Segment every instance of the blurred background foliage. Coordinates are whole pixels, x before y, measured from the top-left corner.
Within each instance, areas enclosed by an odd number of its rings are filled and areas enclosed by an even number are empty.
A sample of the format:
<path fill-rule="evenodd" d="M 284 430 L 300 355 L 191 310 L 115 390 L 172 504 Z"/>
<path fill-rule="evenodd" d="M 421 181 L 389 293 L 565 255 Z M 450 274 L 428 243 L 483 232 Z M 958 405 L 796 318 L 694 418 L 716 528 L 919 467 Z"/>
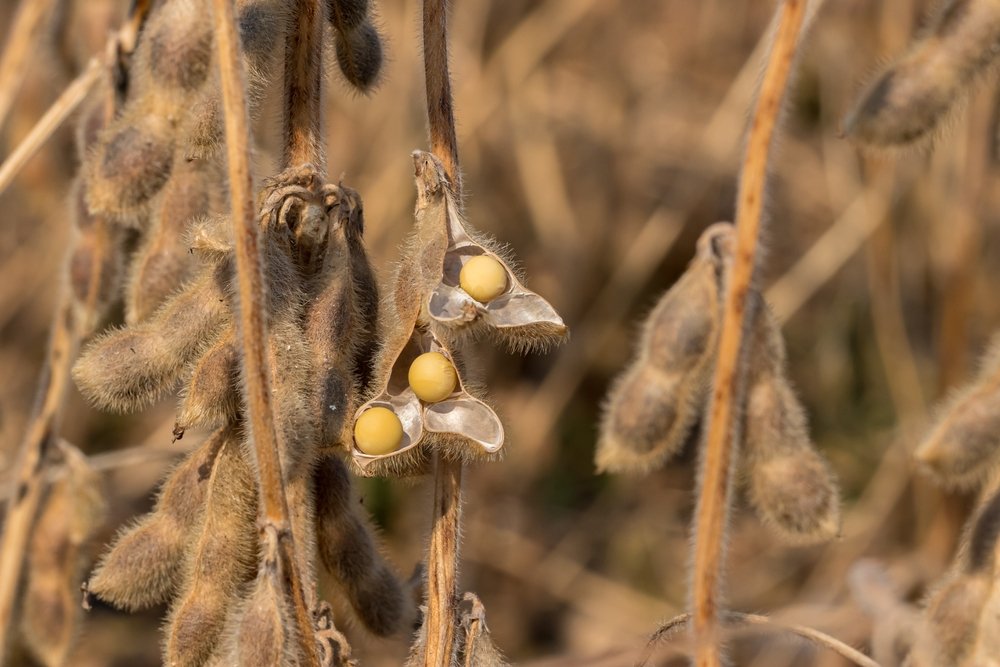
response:
<path fill-rule="evenodd" d="M 452 60 L 468 216 L 474 225 L 511 244 L 531 285 L 556 306 L 572 329 L 572 340 L 553 354 L 520 358 L 483 344 L 471 357 L 508 427 L 507 460 L 467 472 L 462 587 L 481 595 L 496 642 L 519 664 L 549 665 L 630 665 L 657 624 L 684 608 L 696 455 L 692 446 L 667 468 L 640 479 L 595 476 L 592 461 L 596 426 L 607 385 L 629 360 L 638 322 L 685 268 L 700 232 L 714 221 L 732 218 L 741 146 L 773 3 L 747 0 L 455 0 L 452 9 Z M 813 436 L 841 478 L 845 505 L 843 537 L 827 547 L 784 548 L 738 503 L 731 519 L 729 598 L 731 606 L 813 626 L 863 646 L 870 624 L 846 592 L 846 572 L 860 556 L 881 557 L 910 598 L 918 598 L 950 560 L 971 498 L 939 491 L 910 464 L 909 456 L 940 397 L 968 377 L 1000 315 L 996 289 L 1000 272 L 995 85 L 982 85 L 929 146 L 894 155 L 864 154 L 838 136 L 840 121 L 863 84 L 918 31 L 930 4 L 911 0 L 829 0 L 820 9 L 801 57 L 769 186 L 767 252 L 759 279 L 785 328 L 792 378 L 810 414 Z M 324 97 L 331 180 L 342 177 L 365 199 L 367 244 L 383 278 L 389 275 L 399 244 L 411 226 L 414 195 L 410 150 L 426 147 L 417 0 L 380 0 L 379 13 L 389 58 L 381 85 L 369 98 L 353 94 L 331 66 Z M 69 126 L 54 136 L 0 199 L 0 467 L 9 470 L 33 400 L 69 227 L 64 199 L 78 161 Z M 63 435 L 104 464 L 113 513 L 93 551 L 96 556 L 117 527 L 150 506 L 155 486 L 174 457 L 199 439 L 197 433 L 171 445 L 172 401 L 133 417 L 99 414 L 73 395 Z M 103 41 L 125 10 L 119 0 L 63 0 L 32 60 L 13 115 L 0 131 L 0 156 L 8 153 Z M 379 522 L 393 563 L 407 576 L 422 556 L 431 502 L 429 484 L 362 481 L 362 501 Z M 133 617 L 102 607 L 90 612 L 72 665 L 156 665 L 160 609 Z M 378 642 L 344 619 L 364 665 L 400 665 L 409 638 Z M 257 176 L 274 171 L 278 113 L 266 107 L 258 120 Z M 838 658 L 779 646 L 795 664 L 842 664 Z M 775 653 L 752 643 L 739 647 L 748 664 L 775 665 Z M 1 1 L 0 26 L 8 26 L 15 2 Z"/>

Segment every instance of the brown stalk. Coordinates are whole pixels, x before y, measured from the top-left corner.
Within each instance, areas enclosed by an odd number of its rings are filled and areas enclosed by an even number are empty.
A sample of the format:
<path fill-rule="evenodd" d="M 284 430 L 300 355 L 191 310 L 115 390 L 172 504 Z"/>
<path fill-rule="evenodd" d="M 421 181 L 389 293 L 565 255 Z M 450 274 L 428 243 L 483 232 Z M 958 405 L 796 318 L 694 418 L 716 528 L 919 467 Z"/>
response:
<path fill-rule="evenodd" d="M 274 422 L 266 343 L 268 339 L 263 297 L 265 288 L 252 178 L 250 172 L 249 120 L 247 106 L 245 77 L 240 56 L 239 36 L 236 29 L 233 0 L 213 0 L 214 26 L 220 66 L 227 158 L 238 281 L 240 335 L 242 339 L 246 406 L 259 480 L 263 524 L 277 530 L 292 595 L 301 654 L 313 666 L 319 665 L 311 617 L 305 601 L 291 534 Z"/>
<path fill-rule="evenodd" d="M 11 501 L 8 506 L 0 548 L 0 664 L 9 651 L 11 622 L 27 546 L 45 485 L 47 459 L 50 451 L 56 445 L 72 366 L 79 345 L 80 335 L 72 305 L 68 278 L 64 277 L 60 290 L 59 303 L 53 321 L 45 363 L 40 377 L 35 409 L 20 449 L 17 473 L 11 484 Z"/>
<path fill-rule="evenodd" d="M 706 438 L 696 519 L 693 585 L 693 627 L 696 644 L 695 667 L 719 667 L 721 663 L 718 632 L 725 529 L 730 498 L 733 429 L 738 395 L 741 384 L 740 364 L 746 318 L 748 295 L 753 279 L 769 153 L 804 16 L 805 0 L 785 0 L 753 116 L 742 171 L 736 214 L 737 243 L 724 308 L 723 325 L 713 383 L 713 397 Z"/>
<path fill-rule="evenodd" d="M 285 67 L 284 168 L 310 163 L 322 171 L 323 154 L 320 130 L 321 74 L 320 62 L 322 29 L 321 8 L 317 0 L 296 0 L 294 7 L 295 19 L 288 34 L 285 51 Z"/>
<path fill-rule="evenodd" d="M 28 70 L 28 58 L 42 28 L 45 24 L 44 19 L 50 12 L 55 4 L 54 0 L 21 0 L 8 32 L 6 47 L 0 59 L 0 128 L 2 128 L 15 98 Z"/>
<path fill-rule="evenodd" d="M 432 524 L 427 561 L 427 605 L 424 621 L 426 636 L 423 664 L 427 667 L 449 667 L 455 648 L 455 629 L 458 605 L 457 575 L 459 555 L 463 464 L 447 460 L 437 454 L 434 466 L 434 494 Z M 462 190 L 447 51 L 447 8 L 445 0 L 424 0 L 422 29 L 429 133 L 432 152 L 441 160 L 459 203 L 462 199 Z"/>

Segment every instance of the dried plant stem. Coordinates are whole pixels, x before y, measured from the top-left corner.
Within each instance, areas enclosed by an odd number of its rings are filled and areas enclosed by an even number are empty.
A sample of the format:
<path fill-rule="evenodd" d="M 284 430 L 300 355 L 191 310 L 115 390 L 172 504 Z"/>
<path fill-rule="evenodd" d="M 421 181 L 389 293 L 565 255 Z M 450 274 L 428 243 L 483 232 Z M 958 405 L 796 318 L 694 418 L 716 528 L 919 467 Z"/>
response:
<path fill-rule="evenodd" d="M 64 91 L 32 128 L 28 134 L 0 166 L 0 194 L 6 189 L 18 173 L 86 97 L 93 86 L 100 78 L 104 70 L 100 60 L 94 57 L 88 65 Z"/>
<path fill-rule="evenodd" d="M 706 438 L 695 528 L 695 549 L 692 599 L 696 648 L 695 667 L 720 667 L 718 625 L 725 525 L 729 504 L 732 451 L 732 434 L 741 379 L 739 371 L 748 297 L 753 278 L 769 152 L 804 15 L 805 0 L 785 0 L 753 117 L 742 169 L 736 216 L 737 244 L 725 299 L 723 325 L 713 383 L 713 397 Z"/>
<path fill-rule="evenodd" d="M 726 624 L 773 629 L 792 633 L 837 653 L 846 659 L 861 667 L 881 667 L 877 662 L 850 646 L 832 636 L 810 627 L 794 624 L 785 624 L 762 615 L 733 612 L 725 612 Z M 656 644 L 676 630 L 690 621 L 692 615 L 684 613 L 666 622 L 656 631 L 650 639 L 640 658 L 636 663 L 636 667 L 644 667 L 652 656 Z"/>
<path fill-rule="evenodd" d="M 259 481 L 263 528 L 270 526 L 278 531 L 283 563 L 288 576 L 302 656 L 311 667 L 319 664 L 311 616 L 305 601 L 289 521 L 274 422 L 266 343 L 268 339 L 264 307 L 265 288 L 250 166 L 249 123 L 244 76 L 232 0 L 213 0 L 214 26 L 220 66 L 227 157 L 238 280 L 239 324 L 243 354 L 246 407 Z"/>
<path fill-rule="evenodd" d="M 304 164 L 312 164 L 322 171 L 323 152 L 320 125 L 321 82 L 322 70 L 320 65 L 322 28 L 321 9 L 318 0 L 295 0 L 295 19 L 287 37 L 285 52 L 285 69 L 284 166 L 289 167 Z"/>
<path fill-rule="evenodd" d="M 0 61 L 0 128 L 2 128 L 15 98 L 28 70 L 28 57 L 44 24 L 44 18 L 52 10 L 55 0 L 21 0 L 8 32 L 7 43 Z"/>
<path fill-rule="evenodd" d="M 458 594 L 457 577 L 459 553 L 463 464 L 447 460 L 438 453 L 434 467 L 434 496 L 432 525 L 427 558 L 427 605 L 424 621 L 426 636 L 424 659 L 424 667 L 450 667 L 455 649 L 455 628 L 457 620 Z M 429 132 L 432 152 L 441 160 L 456 195 L 456 201 L 461 202 L 462 190 L 448 61 L 447 38 L 447 0 L 424 0 L 422 30 Z"/>
<path fill-rule="evenodd" d="M 67 388 L 70 382 L 70 371 L 77 352 L 80 336 L 73 310 L 68 282 L 64 279 L 60 292 L 59 303 L 54 317 L 46 359 L 41 375 L 36 406 L 20 451 L 16 475 L 11 482 L 10 501 L 7 509 L 0 549 L 0 665 L 8 653 L 12 617 L 28 542 L 45 485 L 47 456 L 49 452 L 56 444 Z"/>

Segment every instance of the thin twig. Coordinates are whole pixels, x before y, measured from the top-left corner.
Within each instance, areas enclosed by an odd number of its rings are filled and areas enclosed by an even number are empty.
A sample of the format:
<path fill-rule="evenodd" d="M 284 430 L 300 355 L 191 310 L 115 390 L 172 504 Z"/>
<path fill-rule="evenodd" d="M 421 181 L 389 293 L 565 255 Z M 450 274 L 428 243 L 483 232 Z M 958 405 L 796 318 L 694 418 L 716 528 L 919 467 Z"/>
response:
<path fill-rule="evenodd" d="M 250 171 L 249 123 L 244 75 L 232 0 L 213 0 L 215 33 L 220 67 L 232 219 L 238 278 L 239 325 L 243 349 L 244 386 L 249 426 L 259 479 L 262 517 L 265 525 L 276 529 L 281 537 L 282 552 L 289 579 L 302 657 L 312 666 L 319 664 L 312 622 L 305 601 L 289 523 L 274 421 L 266 343 L 268 339 L 263 297 L 265 288 L 252 178 Z"/>
<path fill-rule="evenodd" d="M 296 0 L 295 5 L 295 20 L 287 36 L 285 51 L 285 69 L 284 168 L 311 163 L 323 172 L 323 145 L 320 127 L 321 80 L 322 70 L 320 63 L 321 56 L 322 14 L 317 0 Z"/>
<path fill-rule="evenodd" d="M 450 667 L 455 647 L 455 628 L 457 620 L 458 597 L 457 576 L 459 557 L 463 466 L 461 462 L 445 460 L 439 453 L 434 464 L 434 500 L 427 569 L 427 608 L 424 620 L 425 638 L 424 667 Z M 447 29 L 447 8 L 445 0 L 423 0 L 423 45 L 429 133 L 432 152 L 441 160 L 456 196 L 456 201 L 462 202 L 462 189 L 448 60 Z"/>
<path fill-rule="evenodd" d="M 720 658 L 717 632 L 724 542 L 724 530 L 729 505 L 733 426 L 741 378 L 739 371 L 748 295 L 752 283 L 761 221 L 762 202 L 771 142 L 792 64 L 805 9 L 805 0 L 786 0 L 783 4 L 776 34 L 753 117 L 742 172 L 736 212 L 737 244 L 725 302 L 723 324 L 713 384 L 713 397 L 705 445 L 695 529 L 694 575 L 692 596 L 696 647 L 695 667 L 720 667 Z"/>
<path fill-rule="evenodd" d="M 0 166 L 0 194 L 8 187 L 17 174 L 79 105 L 84 100 L 91 89 L 100 79 L 104 71 L 103 63 L 97 58 L 93 58 L 86 67 L 64 91 L 32 128 L 28 134 Z"/>
<path fill-rule="evenodd" d="M 37 43 L 37 38 L 46 21 L 42 20 L 51 12 L 55 0 L 21 0 L 8 32 L 7 43 L 0 60 L 0 130 L 2 128 L 29 68 L 28 60 L 33 48 Z"/>
<path fill-rule="evenodd" d="M 846 659 L 862 667 L 880 667 L 879 663 L 838 639 L 816 629 L 796 624 L 786 624 L 763 615 L 742 613 L 729 611 L 724 614 L 726 625 L 738 625 L 777 630 L 792 633 L 837 653 Z M 679 628 L 688 623 L 692 615 L 685 613 L 673 618 L 665 623 L 653 634 L 635 667 L 644 667 L 652 656 L 657 644 L 663 639 Z"/>
<path fill-rule="evenodd" d="M 0 548 L 0 665 L 9 652 L 11 623 L 28 543 L 42 495 L 48 455 L 57 441 L 71 369 L 79 344 L 79 329 L 71 300 L 68 278 L 64 275 L 60 291 L 59 303 L 53 321 L 45 364 L 41 374 L 35 408 L 24 440 L 21 445 L 16 476 L 12 481 L 10 497 L 14 500 L 8 504 Z"/>

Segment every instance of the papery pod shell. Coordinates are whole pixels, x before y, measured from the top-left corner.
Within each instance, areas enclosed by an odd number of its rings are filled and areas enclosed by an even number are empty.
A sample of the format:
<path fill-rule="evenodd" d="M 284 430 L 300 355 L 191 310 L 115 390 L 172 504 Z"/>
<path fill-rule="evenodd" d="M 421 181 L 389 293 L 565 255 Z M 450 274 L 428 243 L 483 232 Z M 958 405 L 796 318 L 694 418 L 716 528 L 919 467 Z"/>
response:
<path fill-rule="evenodd" d="M 172 597 L 181 583 L 185 552 L 203 520 L 203 510 L 210 475 L 223 443 L 232 436 L 223 428 L 213 434 L 170 473 L 160 490 L 154 510 L 120 532 L 107 552 L 102 558 L 87 584 L 87 592 L 119 608 L 134 611 L 162 603 Z"/>
<path fill-rule="evenodd" d="M 561 341 L 569 332 L 563 320 L 546 300 L 523 286 L 504 258 L 489 248 L 463 218 L 440 161 L 431 154 L 417 151 L 413 154 L 418 192 L 415 236 L 411 247 L 412 259 L 420 265 L 419 288 L 421 321 L 428 321 L 438 336 L 443 338 L 486 330 L 515 351 L 533 349 Z M 485 304 L 475 300 L 459 287 L 459 274 L 465 262 L 478 255 L 486 255 L 500 263 L 507 275 L 507 289 L 503 294 Z"/>
<path fill-rule="evenodd" d="M 254 474 L 235 432 L 231 430 L 225 432 L 222 446 L 212 468 L 205 496 L 204 519 L 197 537 L 190 535 L 183 571 L 183 585 L 171 608 L 165 629 L 164 663 L 176 667 L 191 667 L 204 664 L 219 646 L 229 612 L 240 600 L 243 588 L 255 576 L 257 560 L 257 487 Z"/>
<path fill-rule="evenodd" d="M 27 561 L 20 627 L 26 646 L 42 665 L 53 667 L 64 665 L 78 633 L 81 608 L 78 595 L 87 556 L 84 546 L 106 518 L 107 507 L 98 473 L 91 468 L 85 456 L 70 444 L 60 441 L 66 467 L 65 474 L 51 486 L 43 503 L 30 543 L 30 557 Z"/>
<path fill-rule="evenodd" d="M 683 275 L 662 297 L 645 322 L 635 359 L 610 390 L 603 416 L 595 459 L 599 472 L 646 472 L 661 465 L 680 450 L 701 414 L 709 391 L 722 315 L 721 308 L 722 279 L 731 257 L 732 226 L 718 223 L 706 230 L 700 238 L 696 255 Z"/>
<path fill-rule="evenodd" d="M 981 484 L 1000 465 L 1000 335 L 995 335 L 991 341 L 976 378 L 964 388 L 954 393 L 940 410 L 936 423 L 914 453 L 915 459 L 940 482 L 953 487 L 970 488 Z"/>

